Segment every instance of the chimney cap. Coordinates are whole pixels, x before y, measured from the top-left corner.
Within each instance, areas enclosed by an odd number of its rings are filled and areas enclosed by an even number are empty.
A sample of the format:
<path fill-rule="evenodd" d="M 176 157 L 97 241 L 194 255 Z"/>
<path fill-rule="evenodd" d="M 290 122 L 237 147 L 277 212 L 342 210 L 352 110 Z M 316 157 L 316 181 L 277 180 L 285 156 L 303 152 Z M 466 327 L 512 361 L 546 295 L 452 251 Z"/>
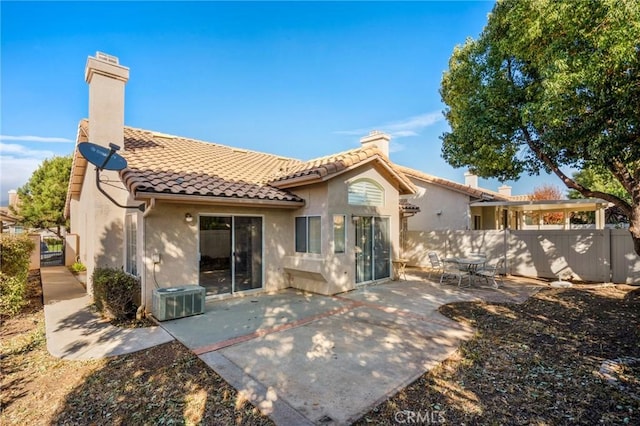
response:
<path fill-rule="evenodd" d="M 391 140 L 391 136 L 384 132 L 379 130 L 371 130 L 368 135 L 361 138 L 360 142 L 364 144 L 364 143 L 373 141 L 382 140 L 390 141 Z"/>
<path fill-rule="evenodd" d="M 119 61 L 118 57 L 104 53 L 104 52 L 97 51 L 96 54 L 95 58 L 104 62 L 113 63 L 111 64 L 119 65 Z"/>

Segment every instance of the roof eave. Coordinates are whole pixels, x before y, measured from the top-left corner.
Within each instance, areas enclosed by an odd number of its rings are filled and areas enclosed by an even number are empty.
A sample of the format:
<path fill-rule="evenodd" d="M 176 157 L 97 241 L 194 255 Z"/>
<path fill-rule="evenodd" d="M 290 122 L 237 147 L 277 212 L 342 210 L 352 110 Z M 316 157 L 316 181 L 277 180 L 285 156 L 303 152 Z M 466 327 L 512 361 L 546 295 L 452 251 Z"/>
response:
<path fill-rule="evenodd" d="M 300 201 L 292 201 L 268 199 L 228 197 L 223 197 L 187 194 L 160 193 L 156 192 L 136 192 L 135 197 L 136 200 L 149 200 L 154 199 L 158 201 L 164 201 L 180 203 L 205 204 L 223 206 L 236 206 L 240 205 L 250 207 L 252 206 L 295 209 L 305 206 L 304 200 Z"/>
<path fill-rule="evenodd" d="M 377 155 L 335 172 L 323 175 L 314 171 L 309 174 L 279 181 L 269 182 L 269 185 L 282 189 L 290 188 L 308 185 L 327 181 L 357 168 L 375 161 L 375 162 L 383 167 L 390 175 L 394 179 L 399 183 L 399 191 L 400 195 L 410 195 L 416 193 L 415 188 L 411 182 L 397 171 L 391 167 Z"/>
<path fill-rule="evenodd" d="M 73 156 L 71 170 L 65 202 L 64 216 L 67 220 L 70 216 L 70 205 L 72 197 L 80 195 L 87 167 L 87 161 L 79 152 L 77 148 L 78 144 L 84 135 L 84 139 L 88 140 L 88 134 L 84 129 L 82 124 L 86 122 L 86 118 L 79 122 Z"/>

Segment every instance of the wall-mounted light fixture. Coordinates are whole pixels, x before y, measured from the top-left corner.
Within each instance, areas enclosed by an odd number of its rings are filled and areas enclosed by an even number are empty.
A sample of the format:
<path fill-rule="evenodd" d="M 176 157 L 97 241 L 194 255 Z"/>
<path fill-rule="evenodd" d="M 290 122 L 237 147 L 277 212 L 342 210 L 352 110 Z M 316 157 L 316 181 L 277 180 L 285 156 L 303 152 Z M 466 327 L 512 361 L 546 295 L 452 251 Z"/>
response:
<path fill-rule="evenodd" d="M 186 213 L 185 216 L 185 220 L 187 223 L 191 223 L 193 220 L 193 218 L 191 214 L 190 213 Z"/>
<path fill-rule="evenodd" d="M 360 221 L 361 217 L 362 216 L 358 216 L 353 214 L 351 216 L 352 223 L 356 224 Z"/>
<path fill-rule="evenodd" d="M 441 216 L 443 212 L 442 211 L 442 210 L 437 210 L 436 213 L 436 215 L 440 216 L 440 214 Z"/>

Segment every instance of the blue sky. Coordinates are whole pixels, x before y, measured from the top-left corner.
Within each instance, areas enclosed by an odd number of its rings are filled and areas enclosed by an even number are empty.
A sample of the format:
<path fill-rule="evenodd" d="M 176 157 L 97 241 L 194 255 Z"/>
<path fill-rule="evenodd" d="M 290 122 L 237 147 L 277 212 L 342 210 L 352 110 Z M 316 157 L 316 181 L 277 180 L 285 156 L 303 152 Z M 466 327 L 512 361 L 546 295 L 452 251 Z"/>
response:
<path fill-rule="evenodd" d="M 391 159 L 397 163 L 463 183 L 464 169 L 453 169 L 442 160 L 440 135 L 448 129 L 439 92 L 440 81 L 454 47 L 469 37 L 479 36 L 494 2 L 372 2 L 338 3 L 285 2 L 281 3 L 217 2 L 1 2 L 1 71 L 1 185 L 0 200 L 5 203 L 7 191 L 22 186 L 43 159 L 72 153 L 79 120 L 88 114 L 88 88 L 84 80 L 85 59 L 100 51 L 119 57 L 121 64 L 130 68 L 130 79 L 126 87 L 125 121 L 127 125 L 301 159 L 308 159 L 358 147 L 359 139 L 375 128 L 392 134 Z M 561 184 L 554 176 L 538 176 L 510 183 L 514 194 L 527 193 L 542 183 Z M 500 182 L 480 179 L 481 186 L 496 190 Z"/>

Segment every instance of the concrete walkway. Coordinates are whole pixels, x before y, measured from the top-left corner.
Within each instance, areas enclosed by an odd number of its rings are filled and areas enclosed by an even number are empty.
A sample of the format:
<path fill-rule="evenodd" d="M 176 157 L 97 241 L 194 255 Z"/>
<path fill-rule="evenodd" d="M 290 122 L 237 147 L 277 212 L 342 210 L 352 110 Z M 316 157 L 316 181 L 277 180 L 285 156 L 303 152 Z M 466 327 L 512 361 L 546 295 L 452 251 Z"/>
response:
<path fill-rule="evenodd" d="M 41 267 L 41 276 L 43 289 L 44 307 L 47 349 L 53 356 L 68 360 L 88 360 L 126 354 L 146 349 L 173 340 L 172 336 L 161 327 L 152 327 L 132 329 L 125 329 L 112 326 L 109 322 L 103 320 L 91 307 L 91 299 L 86 293 L 85 289 L 65 266 Z"/>

